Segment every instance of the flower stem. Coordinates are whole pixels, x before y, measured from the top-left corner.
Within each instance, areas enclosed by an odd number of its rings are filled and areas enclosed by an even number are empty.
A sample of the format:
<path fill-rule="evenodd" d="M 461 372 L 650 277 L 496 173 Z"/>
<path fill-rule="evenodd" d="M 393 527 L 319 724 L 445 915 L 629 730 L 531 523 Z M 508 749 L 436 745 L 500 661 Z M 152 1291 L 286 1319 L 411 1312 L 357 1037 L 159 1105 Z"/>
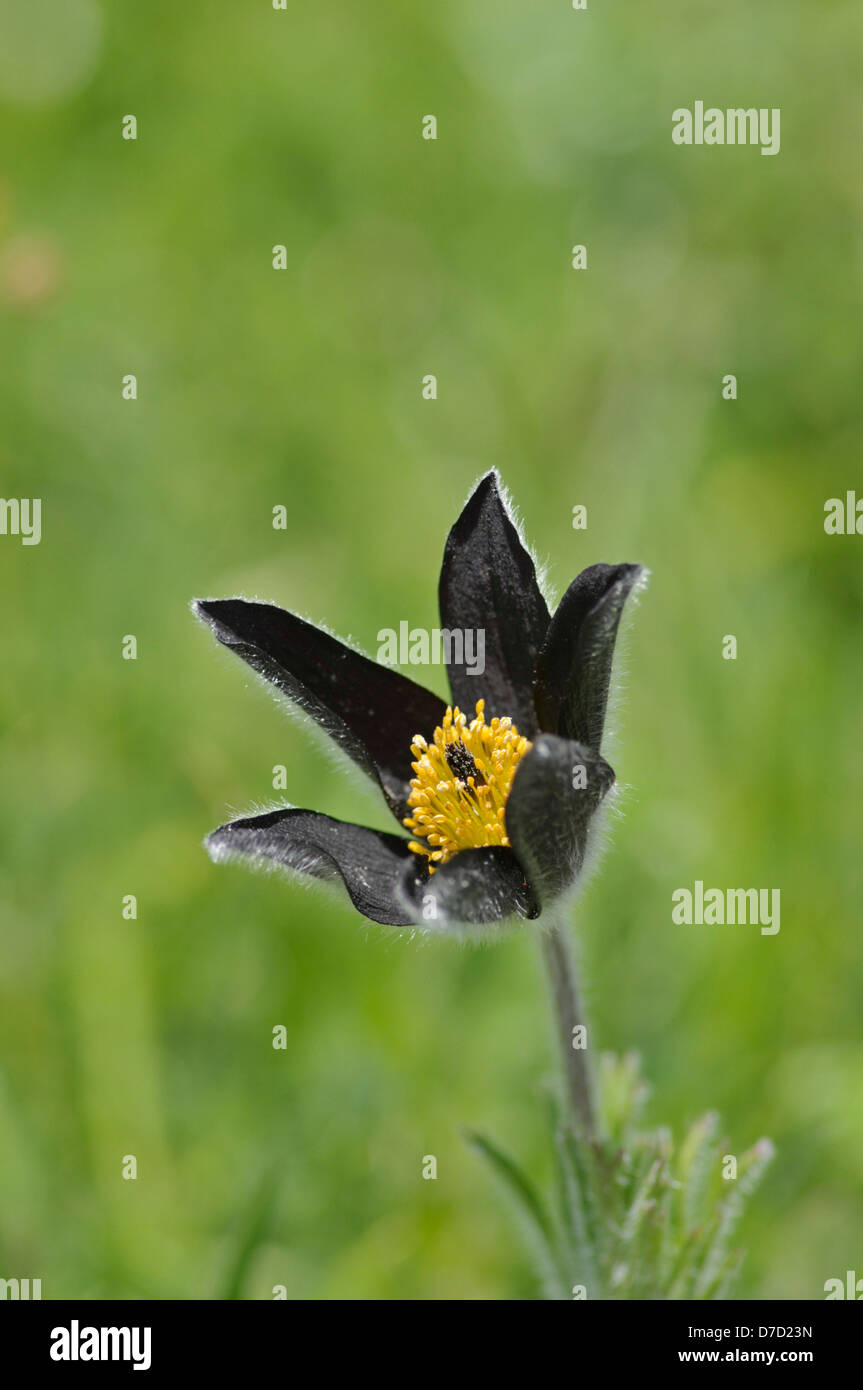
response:
<path fill-rule="evenodd" d="M 574 1046 L 574 1029 L 585 1026 L 572 950 L 565 926 L 556 921 L 542 936 L 542 947 L 556 1013 L 556 1027 L 563 1064 L 568 1099 L 577 1131 L 583 1139 L 596 1138 L 596 1127 L 593 1083 L 587 1048 Z"/>

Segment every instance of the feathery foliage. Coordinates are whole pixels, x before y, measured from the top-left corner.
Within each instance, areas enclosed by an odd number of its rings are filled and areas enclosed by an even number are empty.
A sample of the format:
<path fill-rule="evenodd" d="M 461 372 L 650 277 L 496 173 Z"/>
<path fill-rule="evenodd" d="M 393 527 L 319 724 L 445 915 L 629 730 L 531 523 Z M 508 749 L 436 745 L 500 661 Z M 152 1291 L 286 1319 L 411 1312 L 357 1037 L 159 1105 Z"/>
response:
<path fill-rule="evenodd" d="M 763 1138 L 742 1155 L 734 1155 L 720 1136 L 718 1116 L 711 1111 L 695 1121 L 677 1145 L 667 1129 L 641 1129 L 638 1124 L 648 1092 L 635 1053 L 620 1058 L 604 1054 L 598 1071 L 602 1140 L 584 1142 L 552 1105 L 555 1157 L 556 1192 L 545 1202 L 514 1160 L 486 1137 L 471 1132 L 468 1140 L 490 1165 L 509 1198 L 537 1266 L 545 1297 L 552 1299 L 720 1300 L 727 1297 L 744 1255 L 731 1244 L 746 1201 L 760 1181 L 773 1155 L 773 1143 Z"/>

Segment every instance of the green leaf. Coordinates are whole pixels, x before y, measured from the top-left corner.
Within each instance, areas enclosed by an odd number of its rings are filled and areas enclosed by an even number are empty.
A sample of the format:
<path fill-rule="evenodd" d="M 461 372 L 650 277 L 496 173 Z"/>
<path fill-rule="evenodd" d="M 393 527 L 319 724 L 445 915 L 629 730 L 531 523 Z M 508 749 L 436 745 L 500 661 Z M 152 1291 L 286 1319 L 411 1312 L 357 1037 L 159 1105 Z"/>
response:
<path fill-rule="evenodd" d="M 701 1299 L 710 1297 L 708 1290 L 712 1289 L 721 1277 L 725 1264 L 729 1239 L 741 1216 L 746 1200 L 756 1189 L 774 1155 L 774 1148 L 770 1140 L 762 1139 L 741 1157 L 738 1167 L 738 1176 L 733 1181 L 733 1186 L 721 1204 L 719 1218 L 713 1239 L 707 1251 L 701 1273 L 695 1285 L 695 1297 Z"/>
<path fill-rule="evenodd" d="M 244 1285 L 255 1254 L 268 1232 L 271 1222 L 277 1189 L 276 1171 L 267 1171 L 259 1182 L 246 1211 L 236 1238 L 233 1251 L 224 1280 L 224 1286 L 221 1298 L 225 1300 L 238 1300 L 242 1298 Z"/>
<path fill-rule="evenodd" d="M 596 1298 L 600 1292 L 595 1223 L 595 1207 L 589 1187 L 589 1176 L 585 1171 L 585 1165 L 578 1162 L 574 1151 L 579 1149 L 580 1141 L 571 1130 L 560 1127 L 555 1138 L 555 1148 L 564 1196 L 564 1224 L 572 1260 L 573 1283 L 581 1283 Z"/>
<path fill-rule="evenodd" d="M 475 1131 L 465 1131 L 465 1138 L 472 1148 L 484 1158 L 498 1179 L 513 1208 L 527 1242 L 537 1261 L 542 1278 L 551 1298 L 564 1299 L 570 1297 L 565 1270 L 562 1266 L 553 1224 L 531 1181 L 512 1158 L 487 1137 Z"/>
<path fill-rule="evenodd" d="M 693 1124 L 681 1145 L 678 1166 L 678 1174 L 681 1184 L 681 1216 L 683 1228 L 688 1230 L 697 1220 L 706 1195 L 713 1168 L 718 1160 L 715 1143 L 719 1120 L 716 1112 L 708 1112 Z"/>

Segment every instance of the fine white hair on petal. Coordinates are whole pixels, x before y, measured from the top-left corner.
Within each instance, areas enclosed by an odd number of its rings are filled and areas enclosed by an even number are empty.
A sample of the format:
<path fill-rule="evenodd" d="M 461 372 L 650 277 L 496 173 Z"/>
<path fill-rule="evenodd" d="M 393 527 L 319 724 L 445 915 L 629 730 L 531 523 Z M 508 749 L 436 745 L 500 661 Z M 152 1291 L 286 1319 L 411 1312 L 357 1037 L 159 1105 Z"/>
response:
<path fill-rule="evenodd" d="M 556 606 L 557 600 L 549 576 L 549 564 L 540 560 L 537 552 L 528 539 L 517 506 L 509 489 L 503 481 L 499 471 L 496 467 L 489 470 L 476 481 L 470 491 L 467 501 L 486 476 L 494 476 L 503 507 L 516 532 L 522 546 L 530 557 L 535 569 L 538 586 L 551 612 Z"/>
<path fill-rule="evenodd" d="M 213 862 L 222 862 L 232 859 L 249 859 L 258 857 L 249 855 L 248 851 L 233 850 L 228 844 L 214 845 L 210 843 L 213 837 L 222 829 L 238 820 L 246 820 L 280 811 L 298 809 L 290 802 L 273 802 L 269 804 L 256 801 L 250 807 L 240 810 L 232 807 L 226 808 L 229 819 L 209 833 L 203 841 L 204 847 Z"/>
<path fill-rule="evenodd" d="M 443 919 L 437 922 L 423 922 L 418 924 L 415 930 L 419 939 L 428 941 L 438 938 L 445 938 L 467 945 L 489 946 L 513 934 L 525 926 L 525 919 L 513 916 L 509 918 L 487 923 L 462 923 Z"/>
<path fill-rule="evenodd" d="M 349 780 L 352 786 L 360 790 L 369 807 L 379 811 L 382 792 L 380 784 L 359 765 L 349 750 L 350 736 L 346 734 L 344 740 L 338 733 L 322 726 L 300 701 L 289 696 L 262 673 L 245 663 L 243 675 L 245 688 L 261 691 L 291 721 L 307 735 L 338 775 Z M 294 615 L 359 655 L 374 661 L 355 639 L 342 637 L 329 626 L 289 609 Z M 273 607 L 284 607 L 273 599 L 232 595 L 232 601 L 263 604 Z M 236 651 L 230 646 L 217 641 L 217 645 L 225 654 L 225 663 L 228 668 L 237 669 Z M 220 599 L 193 599 L 189 605 L 197 617 L 196 604 L 225 601 Z"/>
<path fill-rule="evenodd" d="M 620 746 L 620 725 L 624 713 L 628 706 L 629 681 L 628 648 L 630 627 L 637 607 L 651 577 L 648 569 L 642 566 L 642 571 L 632 588 L 624 605 L 616 638 L 607 700 L 603 733 L 603 753 L 611 764 L 615 766 L 617 750 Z"/>
<path fill-rule="evenodd" d="M 314 619 L 292 608 L 288 608 L 283 604 L 272 598 L 265 598 L 258 595 L 250 596 L 246 594 L 232 594 L 229 599 L 212 597 L 201 599 L 196 598 L 190 601 L 190 609 L 197 615 L 198 604 L 220 603 L 233 601 L 283 609 L 309 626 L 321 631 L 342 645 L 371 661 L 376 661 L 353 636 L 342 636 L 331 628 L 326 622 Z"/>

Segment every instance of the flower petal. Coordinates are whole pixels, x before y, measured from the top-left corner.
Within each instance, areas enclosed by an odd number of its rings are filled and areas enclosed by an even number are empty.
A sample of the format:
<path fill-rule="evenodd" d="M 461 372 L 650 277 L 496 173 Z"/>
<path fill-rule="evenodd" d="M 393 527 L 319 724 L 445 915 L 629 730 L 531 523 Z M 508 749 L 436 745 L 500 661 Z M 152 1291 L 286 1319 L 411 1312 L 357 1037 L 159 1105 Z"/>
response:
<path fill-rule="evenodd" d="M 439 585 L 439 597 L 442 628 L 449 631 L 470 629 L 484 631 L 485 667 L 483 674 L 469 675 L 465 665 L 452 665 L 449 670 L 453 700 L 471 717 L 478 697 L 486 698 L 486 718 L 510 716 L 521 733 L 529 738 L 537 727 L 531 692 L 535 661 L 549 625 L 549 611 L 537 583 L 533 561 L 525 548 L 501 498 L 495 473 L 489 473 L 481 480 L 452 529 L 447 540 Z"/>
<path fill-rule="evenodd" d="M 430 739 L 446 708 L 441 700 L 396 671 L 372 661 L 308 622 L 277 606 L 239 599 L 195 601 L 195 611 L 212 629 L 218 641 L 228 647 L 313 718 L 369 775 L 377 777 L 389 804 L 400 824 L 406 814 L 412 768 L 410 745 L 417 732 Z"/>
<path fill-rule="evenodd" d="M 552 619 L 537 663 L 534 696 L 539 727 L 599 750 L 601 745 L 617 630 L 625 601 L 645 572 L 641 566 L 629 564 L 613 566 L 597 564 L 583 571 L 570 585 Z"/>
<path fill-rule="evenodd" d="M 506 829 L 511 846 L 523 869 L 531 889 L 543 907 L 574 884 L 584 863 L 591 818 L 614 781 L 614 771 L 598 754 L 584 745 L 552 735 L 542 734 L 518 766 L 506 807 Z"/>
<path fill-rule="evenodd" d="M 411 918 L 404 913 L 400 890 L 402 875 L 412 867 L 407 861 L 418 861 L 404 839 L 299 808 L 285 808 L 234 821 L 213 832 L 205 843 L 214 862 L 237 857 L 260 863 L 269 862 L 328 882 L 341 879 L 355 908 L 367 918 L 385 925 L 409 925 Z"/>
<path fill-rule="evenodd" d="M 509 848 L 497 846 L 462 851 L 426 878 L 413 874 L 409 865 L 403 871 L 403 892 L 408 903 L 414 906 L 417 922 L 430 930 L 445 924 L 478 924 L 499 922 L 510 917 L 535 918 L 538 914 L 538 908 L 527 886 L 522 868 Z"/>

